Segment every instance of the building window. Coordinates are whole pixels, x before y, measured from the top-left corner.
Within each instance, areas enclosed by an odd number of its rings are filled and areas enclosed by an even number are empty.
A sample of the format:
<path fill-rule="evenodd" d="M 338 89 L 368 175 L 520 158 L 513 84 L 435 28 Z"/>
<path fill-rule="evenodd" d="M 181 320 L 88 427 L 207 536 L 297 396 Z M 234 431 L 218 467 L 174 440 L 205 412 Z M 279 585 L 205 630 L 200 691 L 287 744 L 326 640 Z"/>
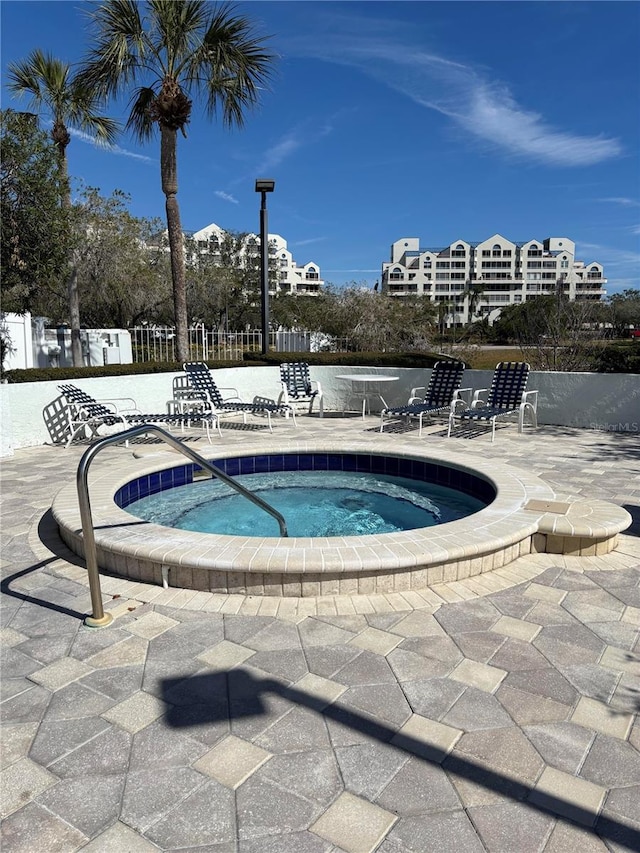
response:
<path fill-rule="evenodd" d="M 482 250 L 482 257 L 491 257 L 491 251 L 489 250 Z"/>

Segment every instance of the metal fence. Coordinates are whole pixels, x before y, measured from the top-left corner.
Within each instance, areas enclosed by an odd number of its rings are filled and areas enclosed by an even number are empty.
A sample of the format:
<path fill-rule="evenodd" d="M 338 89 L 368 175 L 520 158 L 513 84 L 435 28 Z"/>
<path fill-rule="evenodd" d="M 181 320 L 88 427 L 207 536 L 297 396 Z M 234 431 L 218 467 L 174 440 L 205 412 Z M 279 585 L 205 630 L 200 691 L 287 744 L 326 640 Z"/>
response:
<path fill-rule="evenodd" d="M 259 355 L 262 351 L 262 330 L 252 330 L 234 333 L 208 328 L 202 323 L 189 328 L 189 360 L 196 361 L 241 361 L 246 353 L 254 352 Z M 174 327 L 148 326 L 130 328 L 133 362 L 162 361 L 176 361 L 175 332 Z M 280 352 L 293 352 L 348 351 L 348 340 L 331 338 L 321 333 L 306 331 L 277 331 L 269 333 L 269 350 Z"/>

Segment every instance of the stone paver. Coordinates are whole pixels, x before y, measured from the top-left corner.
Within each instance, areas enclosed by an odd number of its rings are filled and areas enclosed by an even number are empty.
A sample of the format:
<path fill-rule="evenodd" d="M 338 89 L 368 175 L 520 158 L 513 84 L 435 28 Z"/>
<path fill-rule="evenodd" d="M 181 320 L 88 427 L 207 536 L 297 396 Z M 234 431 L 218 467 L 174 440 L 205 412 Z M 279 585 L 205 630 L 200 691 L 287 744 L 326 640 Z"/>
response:
<path fill-rule="evenodd" d="M 214 778 L 222 784 L 235 790 L 251 775 L 271 757 L 271 753 L 237 737 L 230 735 L 194 763 L 194 768 Z"/>
<path fill-rule="evenodd" d="M 83 448 L 29 448 L 2 462 L 2 501 L 15 503 L 3 524 L 1 623 L 3 853 L 51 851 L 105 853 L 200 850 L 207 853 L 444 853 L 602 852 L 640 849 L 637 800 L 640 789 L 640 639 L 640 523 L 621 537 L 618 551 L 592 558 L 531 554 L 489 575 L 417 592 L 282 600 L 188 592 L 103 576 L 104 606 L 115 614 L 113 626 L 97 632 L 82 625 L 90 604 L 85 571 L 61 544 L 46 510 L 56 489 L 72 481 Z M 502 430 L 493 445 L 484 437 L 446 442 L 435 427 L 403 434 L 403 440 L 464 451 L 465 461 L 494 459 L 541 475 L 560 496 L 587 496 L 625 504 L 640 516 L 640 463 L 634 437 L 543 427 L 537 433 Z M 300 418 L 299 430 L 275 423 L 274 435 L 259 433 L 266 447 L 281 434 L 303 444 L 307 435 L 354 435 L 380 449 L 394 449 L 398 436 L 377 433 L 377 419 Z M 219 442 L 232 451 L 246 443 L 246 430 L 225 429 Z M 143 446 L 104 451 L 131 460 L 156 448 Z"/>
<path fill-rule="evenodd" d="M 311 828 L 312 832 L 344 849 L 348 853 L 372 853 L 391 828 L 397 819 L 392 813 L 345 792 L 336 800 Z"/>

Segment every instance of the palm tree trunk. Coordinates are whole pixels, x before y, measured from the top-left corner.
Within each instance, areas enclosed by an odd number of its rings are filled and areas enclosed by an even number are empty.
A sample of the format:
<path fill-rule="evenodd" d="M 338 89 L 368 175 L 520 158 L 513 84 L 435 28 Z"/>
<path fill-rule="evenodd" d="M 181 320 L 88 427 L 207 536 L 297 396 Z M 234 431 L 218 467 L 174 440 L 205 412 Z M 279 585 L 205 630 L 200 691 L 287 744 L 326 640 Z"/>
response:
<path fill-rule="evenodd" d="M 74 367 L 83 367 L 82 349 L 80 331 L 80 304 L 78 286 L 77 264 L 75 257 L 75 250 L 71 251 L 69 258 L 69 272 L 67 282 L 67 303 L 71 333 L 71 347 L 72 363 Z M 66 152 L 66 145 L 64 141 L 58 141 L 54 134 L 54 140 L 58 146 L 62 189 L 62 204 L 67 213 L 70 214 L 72 205 L 71 200 L 71 193 L 68 172 L 68 164 Z M 69 138 L 65 128 L 63 128 L 67 139 Z"/>
<path fill-rule="evenodd" d="M 178 361 L 183 362 L 188 360 L 188 326 L 187 313 L 185 263 L 183 245 L 183 236 L 177 194 L 177 130 L 161 125 L 161 167 L 162 189 L 166 199 L 166 211 L 173 290 L 174 314 L 176 329 L 176 356 Z"/>

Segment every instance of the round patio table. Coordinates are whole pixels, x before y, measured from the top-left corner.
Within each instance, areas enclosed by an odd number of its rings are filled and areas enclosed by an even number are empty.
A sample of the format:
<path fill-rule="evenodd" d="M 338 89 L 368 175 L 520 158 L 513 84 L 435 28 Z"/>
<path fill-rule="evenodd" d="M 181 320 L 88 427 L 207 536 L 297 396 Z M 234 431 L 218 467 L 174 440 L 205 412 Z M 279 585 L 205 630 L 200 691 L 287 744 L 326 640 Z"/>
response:
<path fill-rule="evenodd" d="M 374 386 L 387 382 L 398 381 L 399 376 L 393 376 L 374 374 L 343 374 L 335 376 L 338 379 L 352 382 L 352 387 L 354 394 L 362 395 L 362 416 L 364 420 L 367 413 L 371 414 L 370 405 L 370 397 L 378 398 L 381 401 L 383 408 L 387 408 L 387 404 L 381 393 L 380 388 Z M 362 385 L 360 389 L 356 387 L 358 383 Z"/>

